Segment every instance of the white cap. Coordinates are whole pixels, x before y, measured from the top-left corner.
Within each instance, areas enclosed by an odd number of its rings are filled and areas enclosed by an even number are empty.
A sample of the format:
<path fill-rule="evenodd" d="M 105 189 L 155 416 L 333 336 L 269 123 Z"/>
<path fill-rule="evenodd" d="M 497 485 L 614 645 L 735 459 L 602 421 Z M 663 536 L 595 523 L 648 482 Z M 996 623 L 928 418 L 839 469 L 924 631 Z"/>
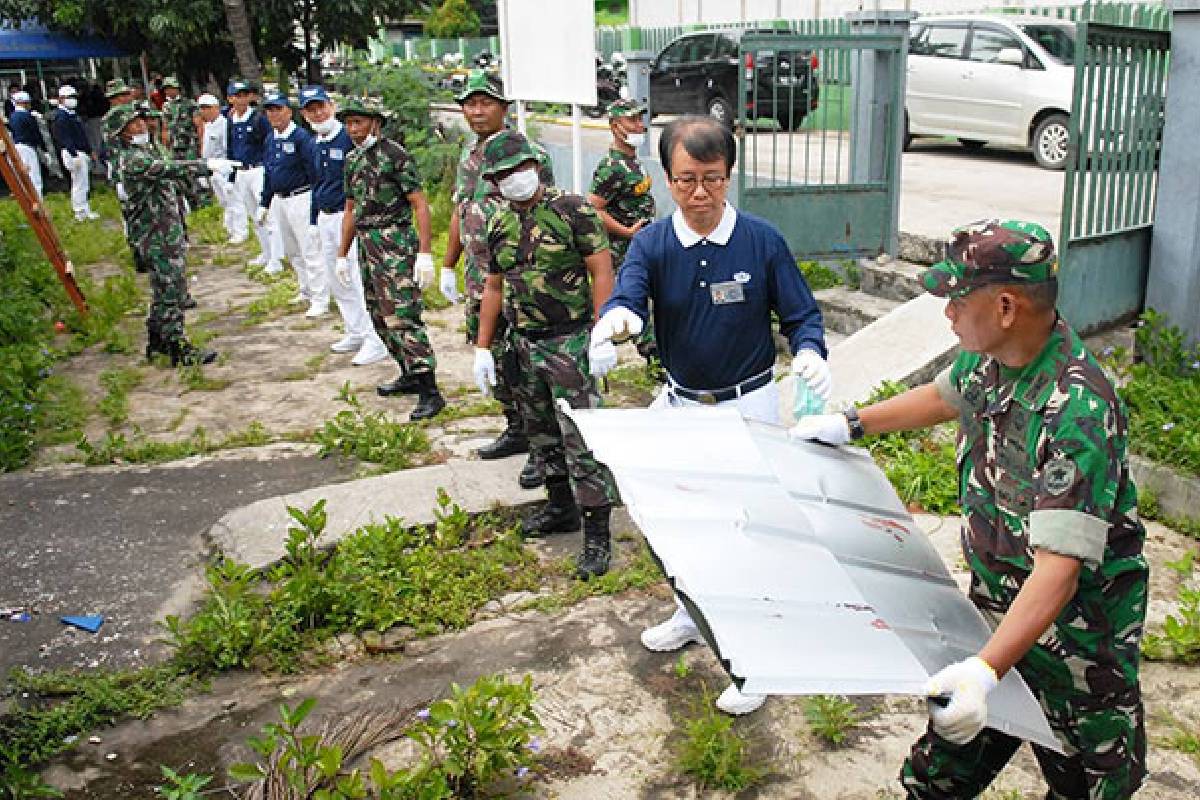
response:
<path fill-rule="evenodd" d="M 219 107 L 220 102 L 213 94 L 206 93 L 199 96 L 197 100 L 197 106 L 215 106 Z"/>
<path fill-rule="evenodd" d="M 59 88 L 58 95 L 63 98 L 77 96 L 77 90 L 72 85 L 64 85 Z"/>
<path fill-rule="evenodd" d="M 24 91 L 18 91 L 11 96 L 12 101 L 15 103 L 22 103 L 24 104 L 31 103 L 31 97 L 29 93 Z"/>

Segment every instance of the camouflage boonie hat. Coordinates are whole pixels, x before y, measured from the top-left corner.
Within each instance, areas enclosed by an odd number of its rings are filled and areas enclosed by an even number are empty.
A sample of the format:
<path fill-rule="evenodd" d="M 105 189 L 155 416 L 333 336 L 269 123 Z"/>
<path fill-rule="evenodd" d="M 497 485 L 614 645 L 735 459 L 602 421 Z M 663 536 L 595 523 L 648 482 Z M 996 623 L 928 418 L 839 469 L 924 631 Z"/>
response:
<path fill-rule="evenodd" d="M 130 103 L 116 106 L 108 111 L 103 118 L 104 134 L 109 137 L 116 137 L 131 122 L 139 117 L 145 116 L 143 112 Z"/>
<path fill-rule="evenodd" d="M 647 107 L 645 103 L 631 99 L 618 99 L 609 105 L 607 110 L 609 118 L 616 118 L 630 116 L 637 116 L 646 113 Z"/>
<path fill-rule="evenodd" d="M 164 77 L 161 84 L 163 89 L 171 88 L 180 89 L 181 87 L 178 79 L 172 76 Z"/>
<path fill-rule="evenodd" d="M 105 96 L 110 99 L 115 96 L 126 93 L 131 91 L 127 84 L 120 77 L 107 82 L 105 86 Z"/>
<path fill-rule="evenodd" d="M 922 285 L 930 293 L 940 297 L 962 298 L 975 289 L 994 284 L 1031 284 L 1042 283 L 1057 277 L 1058 263 L 1052 238 L 1044 228 L 1036 223 L 1011 220 L 985 220 L 956 228 L 946 246 L 944 260 L 926 270 L 921 276 Z"/>
<path fill-rule="evenodd" d="M 383 121 L 386 113 L 374 102 L 361 98 L 348 98 L 336 113 L 337 120 L 344 122 L 347 116 L 361 116 L 372 117 Z"/>
<path fill-rule="evenodd" d="M 456 98 L 456 102 L 462 105 L 472 94 L 483 93 L 503 103 L 509 102 L 504 94 L 501 80 L 497 76 L 480 69 L 475 69 L 470 71 L 463 89 Z"/>
<path fill-rule="evenodd" d="M 511 169 L 527 161 L 536 161 L 537 157 L 528 139 L 520 132 L 505 130 L 495 134 L 486 141 L 483 153 L 483 175 L 487 177 L 503 171 Z"/>

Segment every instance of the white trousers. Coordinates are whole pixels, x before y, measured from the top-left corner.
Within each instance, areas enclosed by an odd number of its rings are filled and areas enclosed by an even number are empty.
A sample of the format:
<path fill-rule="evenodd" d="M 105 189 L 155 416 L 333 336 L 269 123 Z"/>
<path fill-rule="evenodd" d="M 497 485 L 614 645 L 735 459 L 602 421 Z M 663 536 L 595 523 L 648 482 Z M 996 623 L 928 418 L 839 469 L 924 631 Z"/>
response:
<path fill-rule="evenodd" d="M 222 208 L 224 213 L 223 220 L 227 235 L 231 238 L 235 236 L 237 232 L 236 222 L 234 213 L 235 208 L 232 196 L 234 189 L 233 185 L 223 176 L 213 174 L 208 180 L 213 192 L 214 197 L 218 205 Z M 246 218 L 243 211 L 242 218 L 242 229 L 245 230 L 246 224 Z"/>
<path fill-rule="evenodd" d="M 71 187 L 70 194 L 73 213 L 78 217 L 92 214 L 88 198 L 90 186 L 89 172 L 90 168 L 90 158 L 84 152 L 79 152 L 77 157 L 73 158 L 65 148 L 60 154 L 63 166 L 67 169 L 71 179 Z"/>
<path fill-rule="evenodd" d="M 736 405 L 744 419 L 773 424 L 779 424 L 780 420 L 779 406 L 780 398 L 778 383 L 774 379 L 762 387 L 733 399 L 716 403 L 717 406 Z M 672 394 L 667 387 L 663 387 L 649 408 L 704 406 L 704 404 Z"/>
<path fill-rule="evenodd" d="M 330 298 L 330 292 L 321 255 L 321 247 L 309 239 L 309 217 L 311 205 L 311 190 L 287 197 L 277 196 L 272 198 L 269 217 L 278 231 L 283 253 L 272 250 L 272 260 L 277 260 L 282 254 L 287 254 L 296 272 L 301 294 L 323 308 L 327 306 Z"/>
<path fill-rule="evenodd" d="M 17 151 L 28 172 L 30 179 L 38 197 L 41 198 L 43 194 L 43 184 L 41 166 L 36 149 L 28 145 L 18 143 L 16 146 Z"/>
<path fill-rule="evenodd" d="M 350 283 L 345 287 L 335 276 L 336 261 L 341 241 L 341 230 L 344 212 L 332 213 L 320 212 L 317 217 L 321 241 L 321 256 L 324 278 L 342 317 L 347 335 L 363 339 L 374 336 L 373 325 L 366 307 L 363 283 L 357 260 L 357 241 L 352 241 L 347 257 L 350 268 Z"/>
<path fill-rule="evenodd" d="M 233 208 L 233 218 L 236 228 L 235 235 L 239 238 L 247 234 L 247 217 L 251 220 L 264 257 L 268 264 L 279 259 L 279 254 L 273 254 L 268 226 L 253 222 L 261 201 L 264 177 L 263 167 L 259 166 L 254 168 L 234 170 L 235 179 L 230 197 Z"/>

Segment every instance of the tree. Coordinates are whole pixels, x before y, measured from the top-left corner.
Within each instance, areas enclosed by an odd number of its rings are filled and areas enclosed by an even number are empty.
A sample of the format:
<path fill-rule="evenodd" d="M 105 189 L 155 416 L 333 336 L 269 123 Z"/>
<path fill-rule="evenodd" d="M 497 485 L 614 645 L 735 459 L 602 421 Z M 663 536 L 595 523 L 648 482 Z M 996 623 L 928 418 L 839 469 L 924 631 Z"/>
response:
<path fill-rule="evenodd" d="M 431 11 L 426 20 L 424 29 L 426 36 L 434 38 L 449 38 L 477 36 L 480 31 L 480 18 L 468 0 L 445 0 L 442 4 Z"/>
<path fill-rule="evenodd" d="M 244 0 L 222 0 L 223 6 L 239 67 L 243 77 L 250 81 L 260 82 L 262 77 L 262 67 L 255 51 L 251 25 Z"/>

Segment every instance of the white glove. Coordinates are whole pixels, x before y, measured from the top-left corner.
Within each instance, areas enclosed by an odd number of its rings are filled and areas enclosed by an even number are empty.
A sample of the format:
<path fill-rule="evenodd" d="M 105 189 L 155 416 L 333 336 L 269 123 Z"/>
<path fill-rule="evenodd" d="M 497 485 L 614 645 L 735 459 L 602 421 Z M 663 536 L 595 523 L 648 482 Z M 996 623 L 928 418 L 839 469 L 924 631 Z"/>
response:
<path fill-rule="evenodd" d="M 458 303 L 460 298 L 457 287 L 457 276 L 453 269 L 443 267 L 440 269 L 439 278 L 439 288 L 442 294 L 452 303 Z"/>
<path fill-rule="evenodd" d="M 497 385 L 495 363 L 490 349 L 476 347 L 475 351 L 473 372 L 477 384 L 480 390 L 485 397 L 491 393 L 491 388 Z"/>
<path fill-rule="evenodd" d="M 589 349 L 589 372 L 594 377 L 602 377 L 615 367 L 617 363 L 617 350 L 611 340 L 605 339 L 598 342 L 593 342 Z"/>
<path fill-rule="evenodd" d="M 75 161 L 75 157 L 71 156 L 67 150 L 63 149 L 60 152 L 61 161 L 64 167 L 69 170 L 74 169 Z"/>
<path fill-rule="evenodd" d="M 259 206 L 255 213 L 255 224 L 261 226 L 267 223 L 269 212 L 269 208 L 265 207 Z"/>
<path fill-rule="evenodd" d="M 336 259 L 334 272 L 337 279 L 342 286 L 347 287 L 350 285 L 351 274 L 349 262 L 347 257 L 339 257 Z"/>
<path fill-rule="evenodd" d="M 128 196 L 125 190 L 122 182 L 118 182 L 115 186 L 116 193 L 118 198 L 122 202 L 128 202 Z"/>
<path fill-rule="evenodd" d="M 976 655 L 965 660 L 952 664 L 931 677 L 925 687 L 925 694 L 930 697 L 948 697 L 950 702 L 944 707 L 931 703 L 929 711 L 933 729 L 942 737 L 955 744 L 964 745 L 973 740 L 985 726 L 987 714 L 987 695 L 1000 683 L 993 668 Z"/>
<path fill-rule="evenodd" d="M 830 397 L 832 382 L 831 372 L 827 362 L 814 350 L 807 348 L 802 348 L 793 359 L 791 365 L 791 373 L 805 380 L 811 390 L 823 400 L 828 401 Z"/>
<path fill-rule="evenodd" d="M 601 341 L 609 340 L 622 341 L 629 337 L 638 335 L 642 331 L 644 324 L 641 318 L 631 310 L 621 306 L 616 306 L 601 316 L 593 328 L 591 335 L 591 341 L 593 345 Z"/>
<path fill-rule="evenodd" d="M 829 444 L 838 445 L 847 444 L 850 440 L 850 432 L 847 418 L 842 414 L 811 415 L 802 417 L 794 427 L 789 430 L 789 436 L 794 439 L 819 441 Z"/>
<path fill-rule="evenodd" d="M 218 175 L 227 176 L 240 163 L 229 159 L 219 158 L 207 158 L 204 162 L 210 171 Z"/>
<path fill-rule="evenodd" d="M 45 151 L 41 151 L 40 154 L 42 162 L 47 169 L 52 168 L 53 162 L 52 156 L 49 152 Z"/>
<path fill-rule="evenodd" d="M 319 227 L 315 224 L 308 227 L 308 243 L 311 250 L 319 253 L 321 249 L 321 236 Z"/>
<path fill-rule="evenodd" d="M 423 290 L 428 286 L 432 284 L 434 279 L 434 267 L 431 253 L 418 253 L 415 261 L 414 276 L 419 290 Z"/>

